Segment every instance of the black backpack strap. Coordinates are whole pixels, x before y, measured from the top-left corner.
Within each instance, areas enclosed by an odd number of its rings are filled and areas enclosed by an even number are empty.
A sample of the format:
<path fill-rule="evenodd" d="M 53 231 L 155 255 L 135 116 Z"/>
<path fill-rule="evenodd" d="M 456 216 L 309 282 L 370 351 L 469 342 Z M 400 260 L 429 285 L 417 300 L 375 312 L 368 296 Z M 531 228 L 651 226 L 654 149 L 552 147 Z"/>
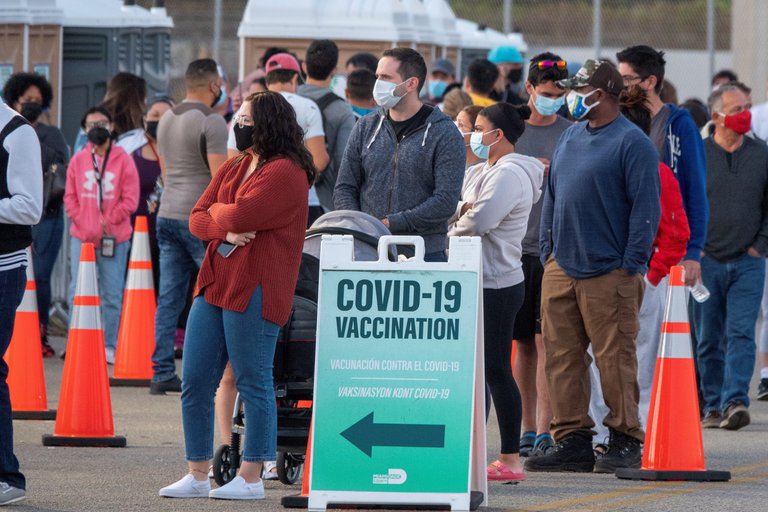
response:
<path fill-rule="evenodd" d="M 26 119 L 19 115 L 15 115 L 5 126 L 0 133 L 0 146 L 2 146 L 7 136 L 11 134 L 14 130 L 23 125 L 27 125 L 29 124 Z"/>
<path fill-rule="evenodd" d="M 325 109 L 330 105 L 336 101 L 345 101 L 333 92 L 329 92 L 324 95 L 316 100 L 314 100 L 322 114 Z"/>

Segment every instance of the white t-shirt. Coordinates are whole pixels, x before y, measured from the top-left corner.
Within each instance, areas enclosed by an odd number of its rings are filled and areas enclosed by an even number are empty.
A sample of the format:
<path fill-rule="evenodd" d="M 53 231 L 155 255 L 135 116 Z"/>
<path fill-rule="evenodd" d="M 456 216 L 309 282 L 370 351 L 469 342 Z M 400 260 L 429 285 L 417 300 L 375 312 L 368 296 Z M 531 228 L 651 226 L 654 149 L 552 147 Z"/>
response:
<path fill-rule="evenodd" d="M 298 123 L 304 131 L 304 140 L 316 137 L 324 137 L 324 132 L 321 112 L 315 102 L 311 100 L 290 92 L 279 92 L 289 102 L 296 112 L 296 118 Z M 234 134 L 234 123 L 232 123 L 229 132 L 227 144 L 227 149 L 237 150 L 236 142 Z M 319 199 L 313 185 L 309 192 L 309 206 L 320 206 Z"/>
<path fill-rule="evenodd" d="M 752 123 L 751 127 L 754 134 L 763 141 L 768 141 L 768 103 L 762 103 L 752 107 L 751 111 L 752 115 Z"/>

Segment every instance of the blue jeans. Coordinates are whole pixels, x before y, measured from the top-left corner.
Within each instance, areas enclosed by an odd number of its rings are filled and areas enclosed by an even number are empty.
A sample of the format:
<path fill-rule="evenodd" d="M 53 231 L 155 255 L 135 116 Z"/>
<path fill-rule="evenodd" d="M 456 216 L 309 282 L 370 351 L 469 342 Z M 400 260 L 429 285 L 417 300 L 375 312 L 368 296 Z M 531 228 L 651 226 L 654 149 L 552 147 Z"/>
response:
<path fill-rule="evenodd" d="M 174 354 L 175 335 L 179 317 L 187 302 L 187 295 L 190 281 L 197 273 L 202 263 L 205 253 L 205 249 L 201 241 L 190 233 L 188 222 L 179 220 L 158 217 L 156 226 L 157 238 L 160 254 L 160 282 L 155 321 L 155 348 L 152 358 L 154 375 L 152 379 L 155 383 L 172 379 L 176 373 Z"/>
<path fill-rule="evenodd" d="M 25 489 L 25 477 L 19 470 L 19 463 L 13 451 L 13 435 L 12 412 L 9 391 L 6 380 L 8 375 L 8 367 L 4 358 L 12 337 L 14 325 L 16 309 L 21 302 L 26 284 L 26 266 L 15 269 L 0 272 L 0 482 L 4 482 L 16 488 Z"/>
<path fill-rule="evenodd" d="M 756 353 L 755 338 L 755 326 L 761 302 L 765 272 L 765 262 L 763 258 L 756 258 L 747 255 L 723 264 L 705 255 L 701 260 L 702 280 L 711 293 L 710 298 L 702 304 L 692 301 L 693 320 L 698 341 L 697 352 L 701 388 L 704 400 L 704 412 L 723 411 L 736 401 L 749 406 L 748 390 L 755 364 Z"/>
<path fill-rule="evenodd" d="M 49 320 L 49 312 L 51 304 L 51 276 L 62 242 L 64 223 L 62 215 L 60 211 L 58 215 L 45 215 L 37 225 L 32 227 L 33 247 L 33 265 L 36 284 L 37 302 L 40 324 L 46 328 Z"/>
<path fill-rule="evenodd" d="M 231 361 L 239 393 L 244 402 L 245 420 L 248 430 L 245 436 L 243 460 L 250 462 L 275 460 L 277 428 L 275 395 L 272 374 L 273 362 L 279 326 L 262 318 L 262 286 L 257 286 L 245 311 L 240 313 L 210 305 L 202 295 L 195 298 L 188 320 L 183 358 L 182 411 L 187 461 L 208 461 L 213 455 L 214 417 L 214 397 L 227 362 Z"/>
<path fill-rule="evenodd" d="M 114 257 L 102 257 L 99 247 L 95 249 L 99 291 L 101 304 L 102 322 L 104 332 L 105 348 L 116 349 L 121 314 L 127 264 L 131 241 L 127 241 L 116 244 Z M 70 256 L 71 262 L 71 277 L 68 296 L 69 312 L 73 311 L 73 300 L 76 290 L 81 249 L 83 242 L 71 236 Z"/>

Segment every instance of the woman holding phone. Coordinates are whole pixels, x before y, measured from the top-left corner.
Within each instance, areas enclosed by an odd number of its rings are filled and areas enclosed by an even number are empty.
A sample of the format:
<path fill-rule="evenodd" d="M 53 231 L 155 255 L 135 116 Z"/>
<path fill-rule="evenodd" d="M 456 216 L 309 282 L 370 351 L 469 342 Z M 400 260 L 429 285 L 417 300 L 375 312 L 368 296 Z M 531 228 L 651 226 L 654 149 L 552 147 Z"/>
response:
<path fill-rule="evenodd" d="M 189 230 L 196 236 L 209 243 L 199 275 L 188 323 L 183 361 L 182 408 L 188 474 L 179 481 L 160 490 L 160 496 L 178 498 L 264 499 L 264 488 L 261 476 L 263 462 L 276 459 L 276 407 L 272 376 L 272 367 L 278 332 L 289 316 L 300 263 L 308 211 L 307 194 L 316 172 L 291 106 L 279 93 L 261 91 L 246 98 L 235 119 L 235 134 L 238 147 L 243 153 L 224 163 L 192 211 Z M 211 490 L 207 472 L 213 456 L 214 395 L 228 360 L 234 371 L 237 387 L 245 404 L 245 421 L 256 427 L 246 436 L 242 463 L 238 476 L 223 487 Z"/>

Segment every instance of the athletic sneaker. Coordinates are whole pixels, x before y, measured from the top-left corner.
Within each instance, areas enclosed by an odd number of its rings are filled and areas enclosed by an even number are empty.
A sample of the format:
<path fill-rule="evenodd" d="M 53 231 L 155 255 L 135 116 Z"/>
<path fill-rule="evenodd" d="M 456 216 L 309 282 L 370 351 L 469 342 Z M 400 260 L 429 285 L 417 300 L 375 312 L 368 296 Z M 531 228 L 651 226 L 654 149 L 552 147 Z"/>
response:
<path fill-rule="evenodd" d="M 536 439 L 536 432 L 528 431 L 523 434 L 520 440 L 519 456 L 523 457 L 528 457 L 533 450 Z"/>
<path fill-rule="evenodd" d="M 528 458 L 524 466 L 526 471 L 539 472 L 592 472 L 595 462 L 595 458 L 591 441 L 592 436 L 590 431 L 579 431 L 568 434 L 544 455 Z"/>
<path fill-rule="evenodd" d="M 555 443 L 552 437 L 549 433 L 546 433 L 537 435 L 533 450 L 532 450 L 530 455 L 531 457 L 544 455 L 555 447 Z"/>
<path fill-rule="evenodd" d="M 768 401 L 768 378 L 762 378 L 759 384 L 757 394 L 757 400 L 764 401 Z"/>
<path fill-rule="evenodd" d="M 240 476 L 236 476 L 232 481 L 221 487 L 213 489 L 209 492 L 208 497 L 215 499 L 244 500 L 260 500 L 265 498 L 264 486 L 262 479 L 255 483 L 249 484 Z"/>
<path fill-rule="evenodd" d="M 207 498 L 211 489 L 210 483 L 208 479 L 200 481 L 195 479 L 192 474 L 187 474 L 180 480 L 159 490 L 159 495 L 163 497 L 176 498 Z"/>
<path fill-rule="evenodd" d="M 0 506 L 7 505 L 19 502 L 25 499 L 26 495 L 24 490 L 11 486 L 4 482 L 0 482 Z"/>
<path fill-rule="evenodd" d="M 150 386 L 149 393 L 153 395 L 164 395 L 168 392 L 173 393 L 180 393 L 182 384 L 181 380 L 178 376 L 174 375 L 174 377 L 168 380 L 162 381 L 157 382 L 153 381 L 150 382 Z"/>
<path fill-rule="evenodd" d="M 737 401 L 732 403 L 726 408 L 723 419 L 719 426 L 724 429 L 731 430 L 737 430 L 749 425 L 751 420 L 747 407 L 740 402 Z"/>
<path fill-rule="evenodd" d="M 637 439 L 613 429 L 609 429 L 610 435 L 608 446 L 606 452 L 602 455 L 597 457 L 594 469 L 594 473 L 614 473 L 617 468 L 640 468 L 642 460 L 642 443 Z"/>
<path fill-rule="evenodd" d="M 115 359 L 115 349 L 106 346 L 105 351 L 105 355 L 106 361 L 108 365 L 114 365 Z"/>
<path fill-rule="evenodd" d="M 719 411 L 711 411 L 707 412 L 701 422 L 702 428 L 719 428 L 723 418 Z"/>
<path fill-rule="evenodd" d="M 263 463 L 262 478 L 264 480 L 277 480 L 278 478 L 276 461 L 266 461 Z"/>

